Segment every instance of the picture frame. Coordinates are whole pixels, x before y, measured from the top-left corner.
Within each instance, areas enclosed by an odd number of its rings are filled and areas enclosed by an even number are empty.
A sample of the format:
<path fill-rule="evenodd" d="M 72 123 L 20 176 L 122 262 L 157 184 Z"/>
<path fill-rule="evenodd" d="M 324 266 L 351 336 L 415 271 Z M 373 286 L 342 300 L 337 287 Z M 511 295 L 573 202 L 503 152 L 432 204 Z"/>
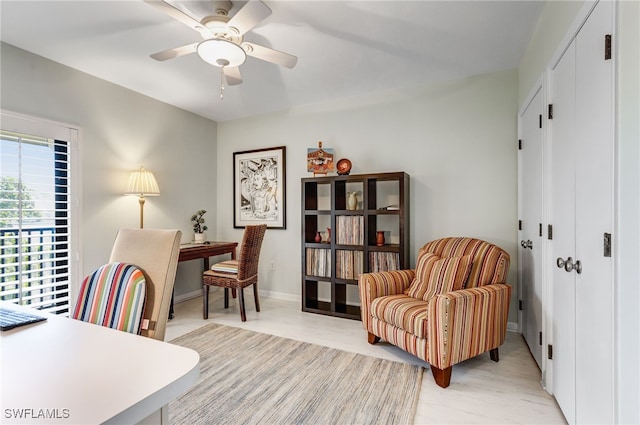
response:
<path fill-rule="evenodd" d="M 243 228 L 248 225 L 259 224 L 267 224 L 267 228 L 278 229 L 286 229 L 286 146 L 242 151 L 233 153 L 234 228 Z"/>
<path fill-rule="evenodd" d="M 335 164 L 334 163 L 334 152 L 332 148 L 323 148 L 323 143 L 320 141 L 317 148 L 307 148 L 307 171 L 311 172 L 315 175 L 326 175 L 334 171 Z"/>

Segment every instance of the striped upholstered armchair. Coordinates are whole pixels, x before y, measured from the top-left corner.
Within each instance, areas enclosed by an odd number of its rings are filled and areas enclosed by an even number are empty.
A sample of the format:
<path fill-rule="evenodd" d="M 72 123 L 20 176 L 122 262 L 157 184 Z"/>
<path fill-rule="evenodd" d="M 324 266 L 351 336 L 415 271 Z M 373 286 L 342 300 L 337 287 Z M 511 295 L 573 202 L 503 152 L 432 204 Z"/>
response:
<path fill-rule="evenodd" d="M 506 332 L 511 291 L 511 286 L 506 284 L 510 261 L 509 254 L 497 246 L 481 240 L 469 238 L 444 238 L 427 243 L 419 250 L 416 269 L 369 273 L 360 276 L 359 285 L 363 326 L 368 332 L 369 343 L 374 344 L 381 338 L 429 363 L 436 383 L 443 388 L 449 387 L 453 365 L 488 351 L 492 360 L 498 361 L 498 347 L 503 344 Z"/>

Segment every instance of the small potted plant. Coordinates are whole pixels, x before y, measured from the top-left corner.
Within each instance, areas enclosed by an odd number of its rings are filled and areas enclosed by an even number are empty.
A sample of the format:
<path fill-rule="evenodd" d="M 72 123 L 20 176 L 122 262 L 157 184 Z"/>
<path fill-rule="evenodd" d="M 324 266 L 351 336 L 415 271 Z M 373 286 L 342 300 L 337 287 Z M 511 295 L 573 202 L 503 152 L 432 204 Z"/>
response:
<path fill-rule="evenodd" d="M 206 235 L 205 231 L 209 228 L 205 224 L 204 214 L 206 213 L 206 210 L 199 210 L 191 217 L 191 221 L 193 225 L 194 235 L 194 243 L 203 243 L 206 239 Z"/>

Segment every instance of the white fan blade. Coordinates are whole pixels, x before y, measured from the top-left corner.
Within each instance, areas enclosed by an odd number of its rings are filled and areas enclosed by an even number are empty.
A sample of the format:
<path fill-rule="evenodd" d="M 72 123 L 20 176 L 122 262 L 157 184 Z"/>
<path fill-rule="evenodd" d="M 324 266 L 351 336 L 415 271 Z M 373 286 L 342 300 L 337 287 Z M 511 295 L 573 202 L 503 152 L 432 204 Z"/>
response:
<path fill-rule="evenodd" d="M 224 67 L 223 69 L 225 78 L 227 83 L 229 86 L 241 84 L 242 83 L 242 79 L 239 67 Z"/>
<path fill-rule="evenodd" d="M 239 35 L 242 35 L 249 31 L 272 13 L 270 8 L 259 0 L 250 0 L 228 21 L 227 26 L 236 28 L 239 32 Z"/>
<path fill-rule="evenodd" d="M 245 42 L 242 45 L 248 55 L 262 60 L 286 67 L 291 69 L 297 64 L 297 57 L 292 55 L 256 44 Z"/>
<path fill-rule="evenodd" d="M 152 54 L 151 57 L 152 58 L 159 61 L 163 61 L 171 59 L 196 52 L 199 42 L 171 49 L 166 50 Z"/>
<path fill-rule="evenodd" d="M 204 28 L 202 24 L 181 11 L 170 4 L 160 0 L 142 0 L 146 3 L 154 7 L 169 16 L 190 27 L 196 31 L 200 32 Z"/>

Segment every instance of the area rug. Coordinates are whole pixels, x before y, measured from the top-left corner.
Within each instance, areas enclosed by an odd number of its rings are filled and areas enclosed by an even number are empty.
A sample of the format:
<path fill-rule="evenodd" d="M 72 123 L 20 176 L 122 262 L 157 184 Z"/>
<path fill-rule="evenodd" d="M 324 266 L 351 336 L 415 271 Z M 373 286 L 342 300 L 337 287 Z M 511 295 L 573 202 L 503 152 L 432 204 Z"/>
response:
<path fill-rule="evenodd" d="M 218 324 L 210 324 L 170 342 L 194 349 L 200 354 L 200 378 L 191 390 L 169 404 L 169 422 L 176 425 L 191 424 L 223 425 L 240 424 L 342 424 L 412 424 L 422 381 L 423 368 L 416 366 L 367 356 Z"/>

